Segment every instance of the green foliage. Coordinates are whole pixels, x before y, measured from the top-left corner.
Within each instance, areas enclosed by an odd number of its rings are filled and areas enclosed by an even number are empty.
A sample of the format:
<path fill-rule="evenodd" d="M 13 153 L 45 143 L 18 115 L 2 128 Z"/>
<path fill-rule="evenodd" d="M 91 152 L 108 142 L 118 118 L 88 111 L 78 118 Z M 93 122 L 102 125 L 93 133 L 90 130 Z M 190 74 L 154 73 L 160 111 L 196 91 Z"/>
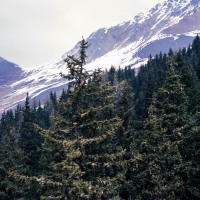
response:
<path fill-rule="evenodd" d="M 105 72 L 98 70 L 91 72 L 84 68 L 88 43 L 83 38 L 80 42 L 79 56 L 68 56 L 65 60 L 69 74 L 60 74 L 69 81 L 59 98 L 52 90 L 48 101 L 35 103 L 33 109 L 30 105 L 30 100 L 28 94 L 24 106 L 18 105 L 15 111 L 7 111 L 2 114 L 0 126 L 0 199 L 31 199 L 35 200 L 46 199 L 139 199 L 149 200 L 160 199 L 200 199 L 200 138 L 199 134 L 200 128 L 200 105 L 199 101 L 200 95 L 200 41 L 198 35 L 190 46 L 173 53 L 171 48 L 167 54 L 160 54 L 149 58 L 147 64 L 134 71 L 129 65 L 123 69 L 112 67 Z"/>
<path fill-rule="evenodd" d="M 31 111 L 29 103 L 29 97 L 27 93 L 27 95 L 23 112 L 23 120 L 20 127 L 19 132 L 20 136 L 19 137 L 19 144 L 21 148 L 24 152 L 26 156 L 25 160 L 26 166 L 30 168 L 30 169 L 28 173 L 30 175 L 37 173 L 38 168 L 38 164 L 40 156 L 40 151 L 42 139 L 38 132 L 34 129 L 34 125 L 33 114 Z"/>
<path fill-rule="evenodd" d="M 76 199 L 86 197 L 90 199 L 96 199 L 119 196 L 117 189 L 120 187 L 119 182 L 123 180 L 123 173 L 125 164 L 123 161 L 123 156 L 125 152 L 120 144 L 120 141 L 117 134 L 117 130 L 121 127 L 122 121 L 114 112 L 114 106 L 113 102 L 115 97 L 115 92 L 119 86 L 111 86 L 106 83 L 102 83 L 102 75 L 100 70 L 93 73 L 90 77 L 90 83 L 87 83 L 87 80 L 81 80 L 82 84 L 76 86 L 73 92 L 70 91 L 66 102 L 61 103 L 62 108 L 59 114 L 58 112 L 52 128 L 53 133 L 46 133 L 46 148 L 51 149 L 55 149 L 54 145 L 59 145 L 60 147 L 50 164 L 54 179 L 59 180 L 63 185 L 62 191 L 58 192 L 58 195 L 62 195 L 70 199 Z M 56 157 L 58 153 L 61 160 L 57 160 Z M 87 75 L 81 75 L 81 77 L 86 78 L 89 76 Z"/>
<path fill-rule="evenodd" d="M 19 199 L 24 196 L 23 195 L 24 191 L 23 190 L 22 184 L 13 179 L 9 176 L 9 173 L 14 170 L 19 170 L 23 165 L 23 154 L 18 147 L 14 130 L 11 129 L 6 132 L 5 131 L 1 139 L 0 146 L 0 199 L 4 200 L 9 199 Z"/>
<path fill-rule="evenodd" d="M 185 143 L 186 138 L 191 137 L 191 117 L 188 112 L 188 98 L 185 92 L 185 86 L 181 82 L 180 76 L 175 73 L 173 60 L 169 59 L 169 70 L 166 82 L 162 88 L 158 92 L 153 99 L 148 111 L 148 117 L 144 129 L 144 138 L 139 149 L 140 159 L 135 161 L 136 165 L 138 165 L 137 169 L 134 173 L 136 177 L 132 178 L 139 183 L 133 193 L 136 199 L 178 199 L 187 199 L 192 196 L 197 197 L 195 190 L 189 192 L 188 175 L 191 172 L 188 166 L 190 166 L 190 159 L 185 159 L 187 148 L 188 142 Z M 197 166 L 196 168 L 192 170 L 198 170 Z"/>

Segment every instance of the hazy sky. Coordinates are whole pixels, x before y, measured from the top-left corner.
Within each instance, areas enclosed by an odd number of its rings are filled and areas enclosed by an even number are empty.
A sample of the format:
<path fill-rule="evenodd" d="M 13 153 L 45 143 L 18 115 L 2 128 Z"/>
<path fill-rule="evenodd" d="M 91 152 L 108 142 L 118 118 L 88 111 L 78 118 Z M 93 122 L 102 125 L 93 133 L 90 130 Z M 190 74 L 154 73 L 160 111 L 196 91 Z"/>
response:
<path fill-rule="evenodd" d="M 81 38 L 82 36 L 87 37 L 91 33 L 100 28 L 118 24 L 119 23 L 132 19 L 137 14 L 141 12 L 146 11 L 156 4 L 165 1 L 163 0 L 0 0 L 0 56 L 21 66 L 25 67 L 45 64 L 58 59 L 66 52 L 72 48 Z"/>

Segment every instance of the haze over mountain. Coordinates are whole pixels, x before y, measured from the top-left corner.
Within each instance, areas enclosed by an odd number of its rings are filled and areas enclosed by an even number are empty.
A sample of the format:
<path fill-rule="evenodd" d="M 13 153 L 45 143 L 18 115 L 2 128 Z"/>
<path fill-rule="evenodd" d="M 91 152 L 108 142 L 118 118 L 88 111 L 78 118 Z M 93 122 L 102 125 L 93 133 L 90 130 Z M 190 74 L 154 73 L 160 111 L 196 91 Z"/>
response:
<path fill-rule="evenodd" d="M 200 4 L 199 0 L 168 0 L 163 3 L 157 5 L 148 12 L 139 14 L 129 21 L 107 28 L 102 28 L 94 32 L 86 39 L 90 45 L 87 52 L 88 56 L 88 63 L 86 66 L 87 69 L 93 69 L 99 67 L 104 68 L 108 68 L 113 65 L 117 67 L 119 66 L 123 67 L 129 65 L 133 67 L 138 67 L 146 62 L 150 54 L 153 56 L 162 52 L 168 52 L 170 47 L 174 50 L 178 50 L 179 48 L 186 47 L 190 44 L 195 36 L 200 33 L 200 24 L 198 20 L 200 17 Z M 4 85 L 1 89 L 0 99 L 1 103 L 0 107 L 0 111 L 11 108 L 19 102 L 24 100 L 26 92 L 28 92 L 32 98 L 44 99 L 52 89 L 53 90 L 59 91 L 64 87 L 66 87 L 67 81 L 60 77 L 59 72 L 64 72 L 66 65 L 62 60 L 68 55 L 74 54 L 77 55 L 78 51 L 78 43 L 74 48 L 61 57 L 59 61 L 43 66 L 36 67 L 33 69 L 21 69 L 13 65 L 6 67 L 6 65 L 0 65 L 0 70 L 1 74 L 4 74 L 4 77 L 0 76 L 0 80 Z M 13 73 L 17 76 L 12 76 Z"/>

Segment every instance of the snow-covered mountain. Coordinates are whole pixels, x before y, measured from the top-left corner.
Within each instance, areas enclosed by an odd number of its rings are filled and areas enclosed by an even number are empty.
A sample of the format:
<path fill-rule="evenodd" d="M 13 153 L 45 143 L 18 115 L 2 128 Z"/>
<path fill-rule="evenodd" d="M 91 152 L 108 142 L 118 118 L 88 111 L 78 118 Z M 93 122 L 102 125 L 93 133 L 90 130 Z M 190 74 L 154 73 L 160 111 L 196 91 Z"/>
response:
<path fill-rule="evenodd" d="M 6 109 L 15 105 L 16 105 L 16 103 L 17 99 L 13 98 L 12 99 L 11 101 L 8 101 L 8 98 L 12 96 L 12 89 L 11 85 L 19 81 L 23 78 L 23 71 L 19 66 L 0 57 L 0 114 L 4 108 L 5 109 Z"/>
<path fill-rule="evenodd" d="M 193 37 L 200 33 L 200 24 L 199 20 L 200 14 L 200 0 L 168 0 L 163 3 L 157 5 L 148 12 L 137 15 L 133 20 L 108 28 L 102 28 L 91 34 L 87 40 L 90 44 L 88 51 L 88 57 L 89 66 L 101 67 L 113 65 L 117 66 L 122 65 L 120 66 L 132 65 L 136 67 L 140 66 L 144 62 L 146 61 L 150 54 L 154 55 L 160 51 L 167 52 L 171 46 L 175 50 L 181 47 L 187 47 L 192 40 Z M 76 53 L 79 46 L 77 46 L 68 53 Z"/>
<path fill-rule="evenodd" d="M 102 28 L 94 32 L 87 38 L 86 38 L 90 45 L 87 52 L 88 56 L 88 63 L 86 67 L 89 69 L 93 69 L 99 67 L 104 68 L 108 68 L 113 65 L 117 67 L 119 66 L 123 67 L 129 65 L 137 67 L 146 62 L 150 54 L 153 56 L 158 53 L 163 52 L 168 52 L 170 47 L 174 50 L 188 46 L 196 35 L 200 33 L 200 0 L 167 0 L 162 3 L 157 5 L 146 13 L 141 13 L 133 18 L 132 20 L 107 28 Z M 61 59 L 69 55 L 78 53 L 78 43 L 73 49 L 64 54 L 59 61 L 43 66 L 36 67 L 33 69 L 25 70 L 20 80 L 13 82 L 10 86 L 12 93 L 1 95 L 0 100 L 2 103 L 2 97 L 7 104 L 0 105 L 0 112 L 15 104 L 12 102 L 22 101 L 25 97 L 25 93 L 29 92 L 30 96 L 44 99 L 51 90 L 59 90 L 67 85 L 67 81 L 62 79 L 59 75 L 59 72 L 62 72 L 66 69 L 65 64 Z"/>
<path fill-rule="evenodd" d="M 23 72 L 21 68 L 17 65 L 4 59 L 5 58 L 0 57 L 0 86 L 1 88 L 6 86 L 10 84 L 19 80 L 20 80 L 20 78 Z M 0 92 L 2 91 L 1 89 Z"/>

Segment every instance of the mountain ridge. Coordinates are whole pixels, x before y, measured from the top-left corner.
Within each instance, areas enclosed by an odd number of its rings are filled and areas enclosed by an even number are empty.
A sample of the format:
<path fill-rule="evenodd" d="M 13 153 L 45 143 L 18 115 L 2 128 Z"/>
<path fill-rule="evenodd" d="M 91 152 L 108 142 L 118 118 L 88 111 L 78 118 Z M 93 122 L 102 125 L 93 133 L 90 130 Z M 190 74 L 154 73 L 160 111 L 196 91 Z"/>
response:
<path fill-rule="evenodd" d="M 91 34 L 86 39 L 90 45 L 87 51 L 87 55 L 88 55 L 86 68 L 92 70 L 99 67 L 104 69 L 113 66 L 118 67 L 131 66 L 136 68 L 146 63 L 151 53 L 152 57 L 161 52 L 166 53 L 171 48 L 175 51 L 180 48 L 187 47 L 192 41 L 195 36 L 200 33 L 200 25 L 197 20 L 200 16 L 200 4 L 198 0 L 169 0 L 159 4 L 158 4 L 147 12 L 136 15 L 132 20 L 124 22 L 114 26 L 99 29 Z M 23 74 L 20 79 L 9 85 L 12 89 L 12 94 L 7 94 L 0 98 L 7 102 L 2 106 L 0 106 L 0 112 L 13 107 L 19 102 L 23 102 L 27 91 L 32 98 L 45 99 L 51 90 L 60 91 L 63 87 L 67 88 L 67 80 L 62 79 L 59 74 L 61 72 L 65 73 L 66 65 L 63 60 L 65 59 L 67 55 L 78 55 L 78 43 L 75 47 L 63 55 L 58 61 L 42 66 L 36 67 L 32 69 L 24 69 Z"/>
<path fill-rule="evenodd" d="M 146 60 L 150 53 L 148 51 L 148 55 L 142 56 L 144 54 L 144 50 L 140 52 L 140 49 L 145 47 L 155 41 L 159 39 L 166 38 L 177 39 L 179 33 L 176 32 L 177 27 L 171 29 L 172 33 L 170 33 L 169 27 L 174 26 L 184 18 L 184 16 L 190 16 L 195 11 L 198 18 L 200 13 L 196 6 L 199 1 L 191 0 L 181 0 L 177 1 L 171 0 L 157 5 L 145 14 L 140 14 L 135 17 L 133 21 L 124 22 L 118 25 L 114 26 L 109 29 L 104 28 L 98 30 L 90 35 L 87 40 L 91 45 L 88 50 L 88 56 L 89 54 L 88 63 L 90 63 L 98 59 L 102 56 L 102 49 L 108 60 L 112 60 L 112 57 L 119 57 L 115 51 L 123 51 L 118 54 L 126 54 L 127 58 L 119 60 L 115 62 L 114 61 L 109 63 L 111 65 L 121 65 L 125 66 L 130 64 L 139 66 Z M 67 54 L 76 54 L 78 46 L 77 45 Z M 193 36 L 198 35 L 200 27 L 196 22 L 196 30 Z M 194 31 L 194 27 L 192 27 L 191 30 L 181 34 L 187 36 L 188 32 Z M 112 44 L 115 38 L 119 38 L 116 43 Z M 160 52 L 153 51 L 152 54 L 155 54 Z M 105 49 L 109 43 L 109 48 L 105 50 Z M 127 51 L 134 55 L 128 55 Z M 192 40 L 188 40 L 188 45 Z M 180 46 L 181 47 L 185 47 L 185 44 Z M 126 47 L 131 44 L 130 48 Z M 171 47 L 166 45 L 168 49 Z M 92 64 L 96 66 L 96 62 Z M 135 60 L 131 58 L 134 56 Z M 107 37 L 109 39 L 103 39 Z M 106 63 L 103 60 L 102 63 Z M 166 52 L 166 48 L 164 51 Z"/>

